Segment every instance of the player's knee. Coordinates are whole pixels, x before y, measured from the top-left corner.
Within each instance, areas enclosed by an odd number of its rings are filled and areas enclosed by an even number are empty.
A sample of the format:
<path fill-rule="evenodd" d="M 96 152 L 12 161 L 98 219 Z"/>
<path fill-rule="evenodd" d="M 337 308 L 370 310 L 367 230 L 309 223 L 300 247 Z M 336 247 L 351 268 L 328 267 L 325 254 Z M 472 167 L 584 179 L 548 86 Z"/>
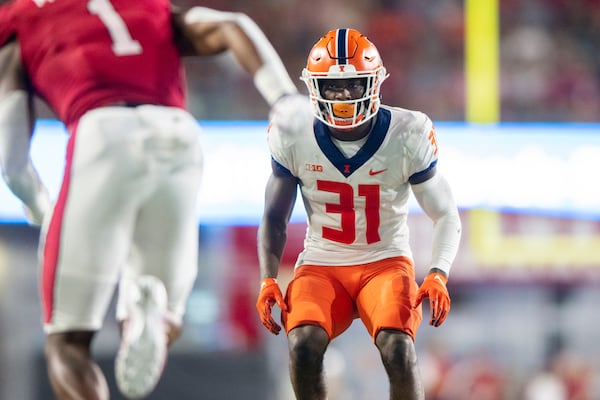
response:
<path fill-rule="evenodd" d="M 376 340 L 376 344 L 380 352 L 384 364 L 408 370 L 416 367 L 417 359 L 414 344 L 411 338 L 408 334 L 395 330 L 381 330 L 377 336 Z"/>
<path fill-rule="evenodd" d="M 295 328 L 288 333 L 288 345 L 291 362 L 296 365 L 302 365 L 308 367 L 321 364 L 326 349 L 329 342 L 329 338 L 325 330 L 318 326 L 308 325 Z"/>

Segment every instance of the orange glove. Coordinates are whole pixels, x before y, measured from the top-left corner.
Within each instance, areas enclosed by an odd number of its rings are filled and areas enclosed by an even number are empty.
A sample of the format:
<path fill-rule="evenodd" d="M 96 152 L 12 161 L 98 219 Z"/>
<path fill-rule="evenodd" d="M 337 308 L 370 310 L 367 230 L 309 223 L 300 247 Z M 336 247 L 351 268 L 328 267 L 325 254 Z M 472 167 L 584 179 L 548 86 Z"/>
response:
<path fill-rule="evenodd" d="M 283 311 L 287 311 L 287 306 L 284 301 L 281 291 L 276 279 L 272 278 L 264 278 L 261 283 L 260 291 L 257 299 L 256 306 L 262 323 L 272 334 L 278 335 L 282 327 L 276 323 L 272 316 L 272 305 L 277 304 Z"/>
<path fill-rule="evenodd" d="M 429 324 L 438 327 L 444 322 L 449 312 L 451 301 L 446 287 L 447 279 L 443 274 L 436 272 L 432 272 L 427 275 L 419 289 L 417 296 L 416 305 L 419 305 L 425 297 L 429 297 L 430 301 L 431 318 Z"/>

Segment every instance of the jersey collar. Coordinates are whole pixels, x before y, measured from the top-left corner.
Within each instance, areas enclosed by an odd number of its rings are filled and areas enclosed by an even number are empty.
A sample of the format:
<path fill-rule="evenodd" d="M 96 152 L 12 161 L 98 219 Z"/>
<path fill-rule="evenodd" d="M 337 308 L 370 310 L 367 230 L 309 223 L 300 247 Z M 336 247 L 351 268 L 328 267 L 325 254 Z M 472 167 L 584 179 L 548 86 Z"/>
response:
<path fill-rule="evenodd" d="M 317 143 L 323 153 L 342 175 L 348 177 L 369 160 L 381 146 L 389 128 L 391 117 L 391 111 L 381 108 L 379 108 L 374 125 L 365 144 L 361 148 L 354 156 L 347 159 L 333 142 L 327 126 L 323 122 L 316 120 L 314 124 L 314 132 Z"/>

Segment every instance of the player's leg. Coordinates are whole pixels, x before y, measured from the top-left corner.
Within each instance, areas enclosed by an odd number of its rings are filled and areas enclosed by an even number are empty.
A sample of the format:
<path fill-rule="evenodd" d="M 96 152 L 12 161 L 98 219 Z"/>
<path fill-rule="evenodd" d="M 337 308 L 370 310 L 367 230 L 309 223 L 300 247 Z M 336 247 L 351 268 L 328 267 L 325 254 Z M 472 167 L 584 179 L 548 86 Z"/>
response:
<path fill-rule="evenodd" d="M 175 199 L 175 189 L 157 195 L 140 210 L 135 231 L 132 256 L 122 277 L 121 292 L 129 285 L 136 285 L 140 278 L 149 275 L 159 279 L 167 293 L 167 299 L 165 319 L 167 323 L 167 333 L 172 343 L 179 335 L 187 301 L 196 278 L 198 265 L 198 224 L 195 212 L 195 200 L 193 183 L 189 182 L 185 189 L 189 192 Z M 126 309 L 127 298 L 119 295 L 118 318 L 122 321 L 126 316 Z M 189 197 L 186 205 L 183 201 L 182 196 Z"/>
<path fill-rule="evenodd" d="M 148 180 L 151 186 L 138 211 L 133 236 L 133 245 L 130 251 L 128 265 L 123 275 L 124 280 L 134 281 L 144 275 L 151 275 L 156 277 L 164 284 L 167 295 L 167 320 L 171 342 L 178 336 L 186 304 L 197 274 L 198 260 L 198 228 L 197 209 L 198 193 L 202 176 L 203 161 L 199 140 L 200 130 L 194 117 L 185 111 L 166 107 L 142 106 L 137 109 L 138 116 L 144 125 L 154 127 L 149 132 L 144 144 L 144 154 L 149 171 Z M 119 320 L 124 316 L 124 298 L 120 297 L 118 305 Z"/>
<path fill-rule="evenodd" d="M 42 269 L 42 295 L 44 327 L 47 336 L 45 349 L 48 373 L 57 396 L 61 398 L 108 399 L 108 392 L 102 373 L 91 355 L 90 348 L 94 335 L 101 327 L 117 283 L 120 268 L 124 261 L 129 244 L 134 196 L 123 192 L 128 186 L 129 169 L 121 161 L 129 160 L 128 149 L 135 147 L 112 143 L 109 136 L 124 137 L 110 130 L 106 131 L 101 120 L 112 121 L 111 115 L 101 118 L 106 112 L 90 113 L 83 117 L 76 132 L 72 134 L 68 143 L 66 168 L 62 186 L 47 229 L 43 229 L 40 245 Z M 127 116 L 114 124 L 130 129 Z"/>
<path fill-rule="evenodd" d="M 323 368 L 324 355 L 330 340 L 339 335 L 349 327 L 354 317 L 354 312 L 352 300 L 346 291 L 338 281 L 331 277 L 328 273 L 333 268 L 312 266 L 303 266 L 296 269 L 294 278 L 287 287 L 286 302 L 291 311 L 282 315 L 284 324 L 288 337 L 288 346 L 290 362 L 290 378 L 297 400 L 323 400 L 327 398 Z"/>
<path fill-rule="evenodd" d="M 323 368 L 324 355 L 329 343 L 329 337 L 324 329 L 317 325 L 305 325 L 294 328 L 288 333 L 288 345 L 290 361 L 290 378 L 297 400 L 324 400 L 327 398 Z"/>
<path fill-rule="evenodd" d="M 412 263 L 406 258 L 399 257 L 376 262 L 369 269 L 370 274 L 365 276 L 364 285 L 357 298 L 358 313 L 371 334 L 378 349 L 390 383 L 390 400 L 424 400 L 424 391 L 417 362 L 417 358 L 414 343 L 414 337 L 421 321 L 421 307 L 413 308 L 414 299 L 418 290 L 418 286 L 415 280 Z"/>
<path fill-rule="evenodd" d="M 383 364 L 388 375 L 390 383 L 390 400 L 424 400 L 425 398 L 423 385 L 421 380 L 420 373 L 417 363 L 417 356 L 412 338 L 407 334 L 401 331 L 388 329 L 384 329 L 379 331 L 376 338 L 376 345 L 379 350 Z"/>
<path fill-rule="evenodd" d="M 146 126 L 152 126 L 144 143 L 144 151 L 148 173 L 149 189 L 137 214 L 130 257 L 122 277 L 118 305 L 118 319 L 124 321 L 123 337 L 116 361 L 116 372 L 117 382 L 123 393 L 138 397 L 149 393 L 159 381 L 166 361 L 167 347 L 181 334 L 183 314 L 197 274 L 198 244 L 198 223 L 196 213 L 197 194 L 202 172 L 201 154 L 198 142 L 198 129 L 196 120 L 190 115 L 181 111 L 159 107 L 143 106 L 136 111 Z M 140 327 L 138 334 L 129 328 L 136 326 Z"/>
<path fill-rule="evenodd" d="M 109 390 L 104 376 L 98 365 L 91 357 L 90 350 L 94 332 L 88 331 L 74 331 L 63 333 L 56 333 L 48 335 L 45 347 L 45 353 L 49 378 L 57 400 L 83 399 L 90 400 L 109 400 Z"/>

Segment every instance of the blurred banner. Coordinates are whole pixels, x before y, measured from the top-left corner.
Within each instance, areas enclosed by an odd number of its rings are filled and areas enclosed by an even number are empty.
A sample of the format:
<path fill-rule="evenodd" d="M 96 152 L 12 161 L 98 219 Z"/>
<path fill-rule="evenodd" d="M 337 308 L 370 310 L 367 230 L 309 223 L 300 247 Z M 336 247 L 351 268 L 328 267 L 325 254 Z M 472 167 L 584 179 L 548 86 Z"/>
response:
<path fill-rule="evenodd" d="M 595 173 L 600 170 L 600 124 L 550 124 L 546 123 L 518 124 L 475 124 L 436 122 L 436 128 L 440 150 L 439 168 L 451 183 L 459 207 L 464 210 L 479 209 L 523 214 L 600 220 L 600 192 L 597 188 Z M 267 122 L 260 121 L 219 122 L 200 122 L 204 129 L 203 146 L 205 161 L 205 171 L 198 205 L 200 224 L 256 225 L 260 219 L 263 205 L 263 189 L 270 172 L 270 159 L 266 139 Z M 37 123 L 32 148 L 32 158 L 52 196 L 56 196 L 61 182 L 67 136 L 61 123 L 45 120 Z M 2 182 L 0 186 L 0 222 L 24 222 L 23 213 L 19 202 Z M 304 220 L 304 211 L 299 203 L 292 221 L 299 222 Z M 418 213 L 413 200 L 410 207 Z"/>
<path fill-rule="evenodd" d="M 440 150 L 439 169 L 449 180 L 463 217 L 463 244 L 453 271 L 453 278 L 468 280 L 494 277 L 511 280 L 534 276 L 542 279 L 577 280 L 600 277 L 597 272 L 600 265 L 600 196 L 595 177 L 600 168 L 600 124 L 474 124 L 438 122 L 436 128 Z M 255 229 L 260 220 L 264 196 L 263 189 L 270 172 L 270 159 L 266 138 L 267 123 L 263 121 L 212 122 L 202 122 L 205 163 L 204 179 L 198 204 L 200 225 L 229 227 L 235 231 L 247 227 L 251 232 L 240 236 L 249 238 L 245 257 L 255 257 Z M 53 121 L 39 121 L 32 146 L 32 158 L 53 197 L 58 193 L 64 162 L 64 150 L 67 136 L 62 125 Z M 417 264 L 426 263 L 430 254 L 431 225 L 411 198 L 411 238 Z M 0 187 L 0 220 L 5 223 L 24 221 L 20 204 L 3 183 Z M 289 263 L 302 244 L 305 215 L 300 199 L 292 219 Z"/>

